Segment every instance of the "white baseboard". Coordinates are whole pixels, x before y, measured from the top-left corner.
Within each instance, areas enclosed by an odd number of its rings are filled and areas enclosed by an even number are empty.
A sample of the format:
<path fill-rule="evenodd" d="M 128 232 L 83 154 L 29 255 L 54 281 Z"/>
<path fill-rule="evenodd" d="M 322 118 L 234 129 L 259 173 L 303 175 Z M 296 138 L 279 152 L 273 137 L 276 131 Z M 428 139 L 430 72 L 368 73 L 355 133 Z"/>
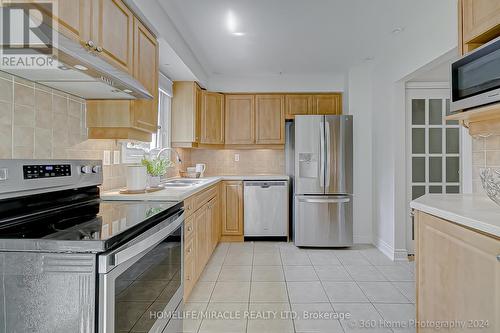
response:
<path fill-rule="evenodd" d="M 393 261 L 408 261 L 408 253 L 406 249 L 395 249 L 390 245 L 383 240 L 379 238 L 376 238 L 374 242 L 374 246 L 375 246 L 385 255 L 390 259 Z"/>

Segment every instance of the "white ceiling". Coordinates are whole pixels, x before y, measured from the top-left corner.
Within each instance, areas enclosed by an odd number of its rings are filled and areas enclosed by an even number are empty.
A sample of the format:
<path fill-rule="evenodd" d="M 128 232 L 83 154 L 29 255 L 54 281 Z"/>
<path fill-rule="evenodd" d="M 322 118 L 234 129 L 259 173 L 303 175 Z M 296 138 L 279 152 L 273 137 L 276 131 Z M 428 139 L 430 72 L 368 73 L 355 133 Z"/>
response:
<path fill-rule="evenodd" d="M 421 10 L 420 1 L 408 0 L 243 0 L 236 1 L 222 0 L 157 0 L 208 75 L 275 75 L 279 73 L 288 74 L 320 74 L 345 72 L 351 67 L 366 61 L 370 58 L 382 57 L 395 38 L 404 38 L 405 33 L 413 28 L 411 22 L 415 22 L 415 8 Z M 228 29 L 228 12 L 232 13 L 236 26 L 233 31 L 246 33 L 244 36 L 235 36 Z M 397 34 L 391 33 L 397 27 L 404 27 L 404 32 Z"/>

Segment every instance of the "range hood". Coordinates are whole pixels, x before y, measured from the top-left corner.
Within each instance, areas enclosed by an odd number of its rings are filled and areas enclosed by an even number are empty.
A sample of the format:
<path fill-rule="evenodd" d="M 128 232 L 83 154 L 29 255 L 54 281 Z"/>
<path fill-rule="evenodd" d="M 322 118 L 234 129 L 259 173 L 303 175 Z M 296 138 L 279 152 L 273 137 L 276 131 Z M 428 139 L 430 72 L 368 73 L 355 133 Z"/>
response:
<path fill-rule="evenodd" d="M 52 32 L 46 35 L 57 36 L 52 46 L 57 50 L 54 54 L 56 65 L 49 68 L 29 69 L 22 67 L 0 67 L 0 70 L 53 88 L 86 99 L 103 99 L 108 100 L 125 99 L 153 99 L 153 97 L 140 82 L 124 71 L 115 67 L 100 57 L 97 53 L 93 52 L 71 39 L 61 34 L 48 25 L 44 24 L 40 27 L 42 31 Z M 44 50 L 40 49 L 40 54 L 45 54 Z M 34 47 L 29 50 L 39 50 Z"/>

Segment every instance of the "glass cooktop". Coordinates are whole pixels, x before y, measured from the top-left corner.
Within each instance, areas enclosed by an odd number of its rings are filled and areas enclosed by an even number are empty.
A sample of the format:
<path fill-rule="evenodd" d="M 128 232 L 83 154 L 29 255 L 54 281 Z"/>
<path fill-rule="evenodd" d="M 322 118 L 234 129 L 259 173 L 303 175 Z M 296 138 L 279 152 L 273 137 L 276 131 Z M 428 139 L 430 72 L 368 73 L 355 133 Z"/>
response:
<path fill-rule="evenodd" d="M 145 230 L 163 221 L 173 214 L 182 210 L 182 203 L 176 202 L 162 202 L 104 201 L 97 198 L 81 202 L 74 199 L 71 204 L 62 206 L 54 205 L 50 208 L 45 207 L 40 211 L 26 206 L 23 214 L 12 214 L 6 218 L 0 217 L 0 249 L 6 249 L 4 245 L 15 240 L 31 241 L 40 244 L 51 242 L 64 242 L 68 244 L 83 243 L 78 246 L 84 249 L 86 245 L 93 251 L 97 248 L 104 251 L 117 246 Z M 9 212 L 20 210 L 19 207 L 7 207 L 2 210 Z"/>

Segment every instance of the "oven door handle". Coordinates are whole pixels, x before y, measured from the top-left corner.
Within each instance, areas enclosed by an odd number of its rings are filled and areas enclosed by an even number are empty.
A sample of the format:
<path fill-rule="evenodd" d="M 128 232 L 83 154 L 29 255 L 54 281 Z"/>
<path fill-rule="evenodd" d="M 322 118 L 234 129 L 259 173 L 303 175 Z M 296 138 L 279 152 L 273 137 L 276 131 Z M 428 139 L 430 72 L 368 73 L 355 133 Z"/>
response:
<path fill-rule="evenodd" d="M 112 268 L 124 263 L 138 255 L 157 245 L 170 235 L 174 231 L 179 228 L 184 221 L 184 211 L 172 222 L 162 227 L 163 222 L 147 231 L 147 236 L 141 237 L 130 242 L 107 254 L 99 256 L 99 273 L 108 273 Z"/>

